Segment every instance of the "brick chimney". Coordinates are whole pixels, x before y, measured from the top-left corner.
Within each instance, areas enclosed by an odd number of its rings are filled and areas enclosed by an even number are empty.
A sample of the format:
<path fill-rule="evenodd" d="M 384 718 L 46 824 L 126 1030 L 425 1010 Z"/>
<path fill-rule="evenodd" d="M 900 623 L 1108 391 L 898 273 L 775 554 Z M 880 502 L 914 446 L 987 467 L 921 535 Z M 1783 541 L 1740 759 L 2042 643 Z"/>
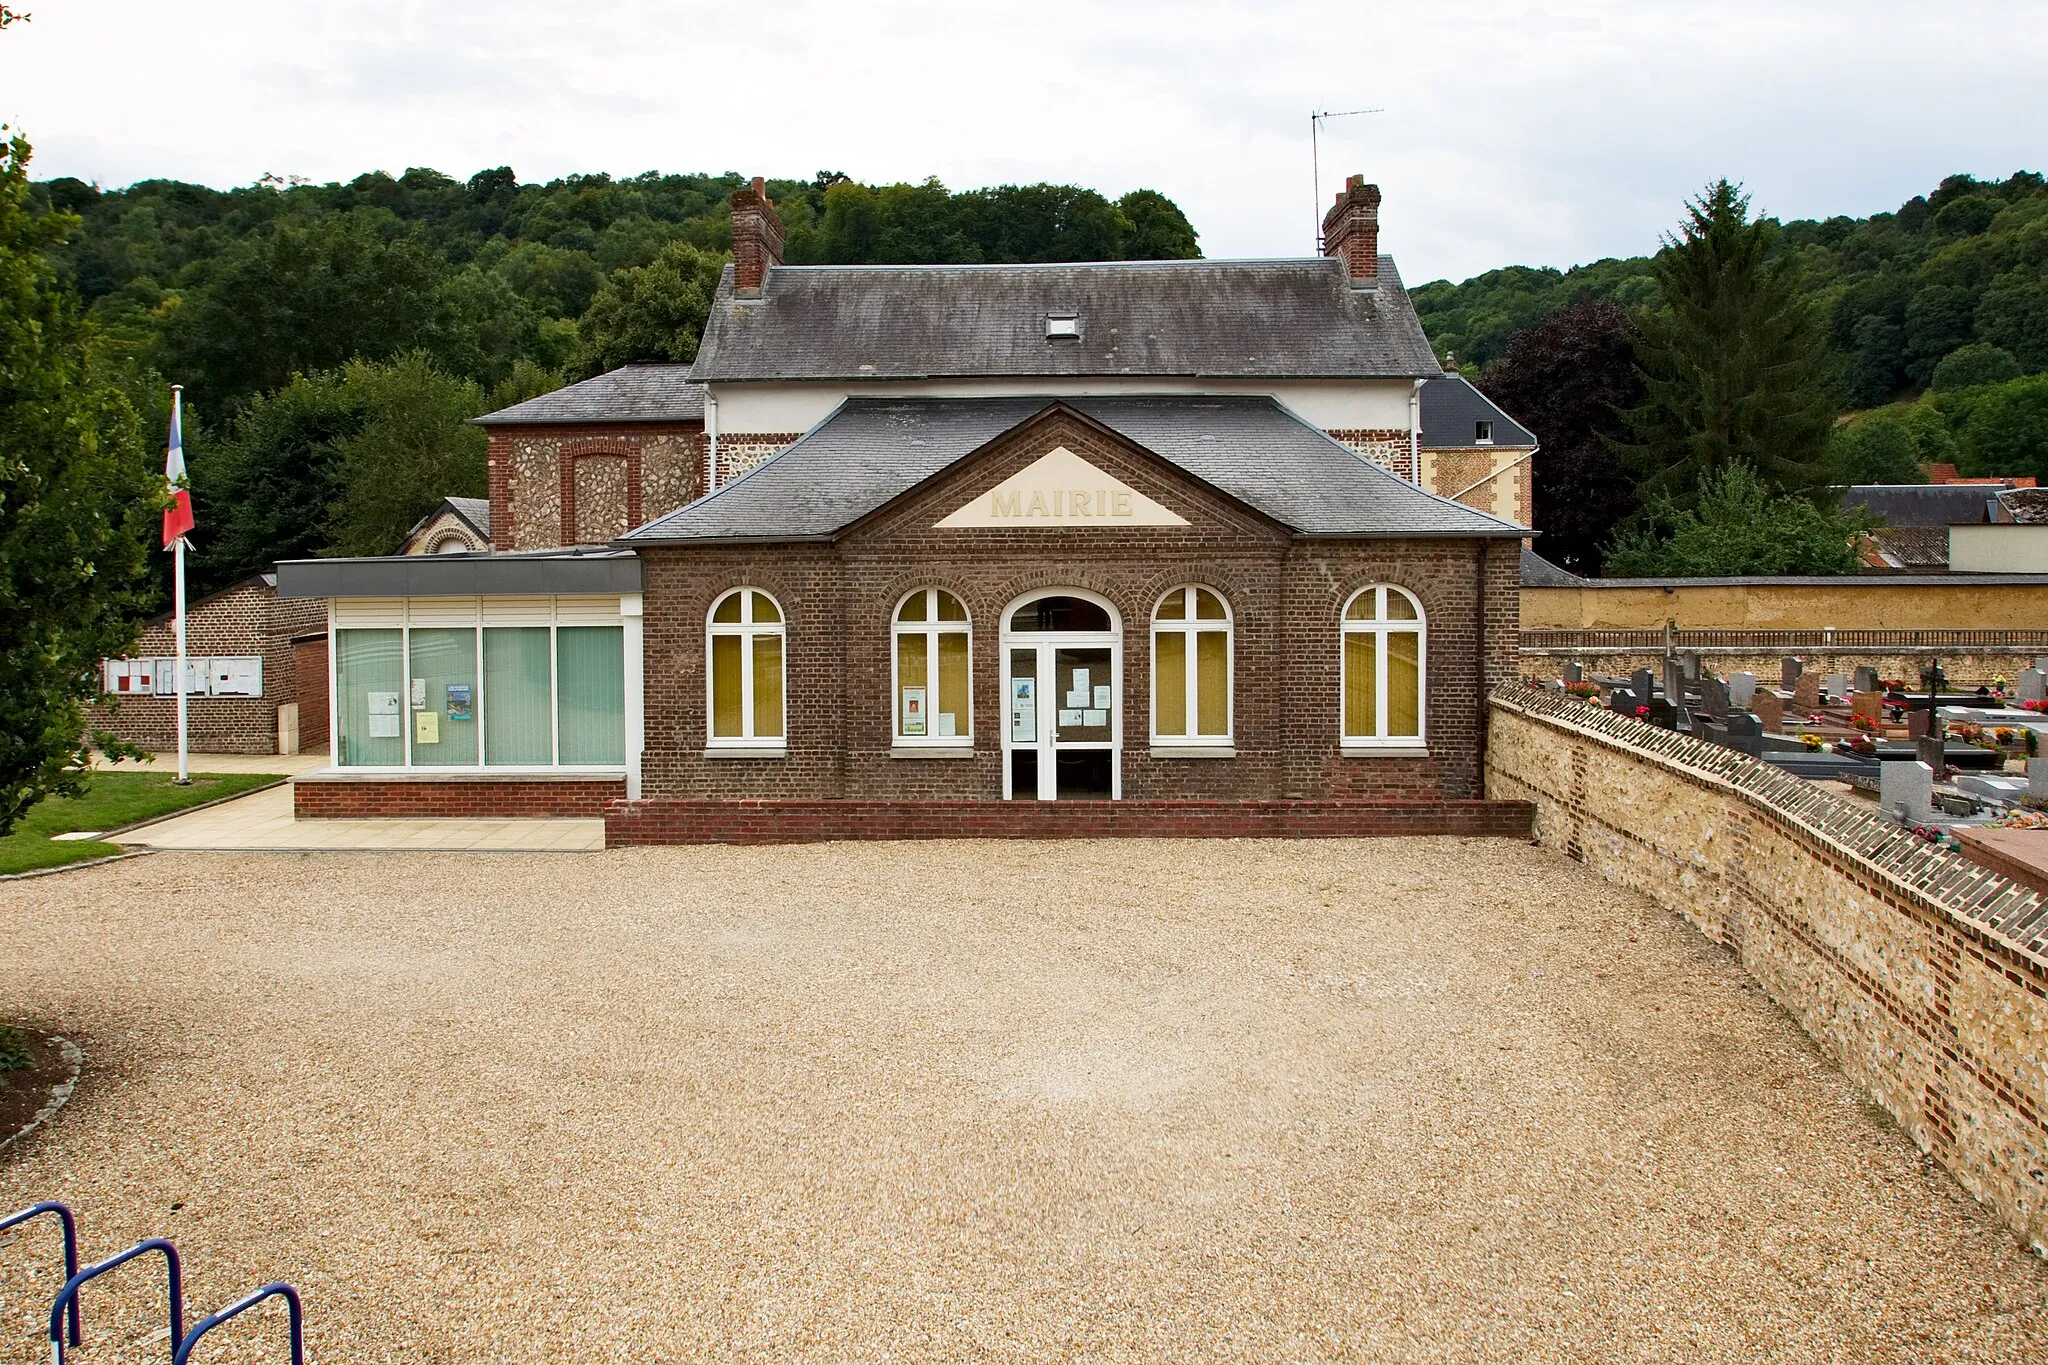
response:
<path fill-rule="evenodd" d="M 1379 186 L 1365 183 L 1361 174 L 1348 177 L 1345 187 L 1323 220 L 1324 254 L 1331 257 L 1341 257 L 1347 262 L 1350 281 L 1355 289 L 1376 289 L 1378 282 L 1378 211 L 1381 201 Z"/>
<path fill-rule="evenodd" d="M 741 297 L 759 297 L 768 268 L 783 264 L 784 230 L 771 200 L 766 196 L 762 177 L 754 177 L 750 186 L 733 193 L 730 198 L 732 239 L 735 267 L 735 291 Z"/>

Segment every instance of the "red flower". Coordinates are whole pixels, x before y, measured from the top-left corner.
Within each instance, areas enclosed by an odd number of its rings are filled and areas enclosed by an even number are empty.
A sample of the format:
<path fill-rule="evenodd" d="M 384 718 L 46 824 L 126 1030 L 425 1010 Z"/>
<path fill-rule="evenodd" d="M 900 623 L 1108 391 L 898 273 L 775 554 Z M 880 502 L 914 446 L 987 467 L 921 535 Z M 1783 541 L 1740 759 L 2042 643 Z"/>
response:
<path fill-rule="evenodd" d="M 1635 713 L 1639 718 L 1648 718 L 1651 709 L 1646 706 L 1637 706 Z"/>

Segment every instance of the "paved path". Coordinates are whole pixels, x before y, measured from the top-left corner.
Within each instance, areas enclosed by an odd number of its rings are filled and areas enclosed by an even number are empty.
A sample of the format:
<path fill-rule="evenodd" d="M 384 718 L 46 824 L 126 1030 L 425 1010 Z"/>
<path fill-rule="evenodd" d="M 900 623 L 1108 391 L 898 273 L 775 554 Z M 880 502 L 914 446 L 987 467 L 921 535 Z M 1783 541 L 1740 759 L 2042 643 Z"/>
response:
<path fill-rule="evenodd" d="M 228 851 L 303 850 L 517 851 L 588 852 L 604 847 L 603 821 L 598 819 L 460 819 L 296 820 L 289 786 L 272 788 L 138 828 L 112 841 L 130 848 Z M 189 754 L 188 772 L 268 772 L 295 775 L 325 767 L 328 756 L 324 751 L 315 755 L 269 756 L 230 754 Z M 150 761 L 97 764 L 112 771 L 175 770 L 175 754 L 158 754 Z"/>
<path fill-rule="evenodd" d="M 306 1288 L 315 1362 L 662 1361 L 2015 1361 L 2048 1359 L 2048 1270 L 1872 1111 L 1722 954 L 1664 913 L 1527 844 L 1455 840 L 937 843 L 470 857 L 166 854 L 0 888 L 0 1008 L 80 1037 L 89 1059 L 79 1097 L 50 1130 L 0 1162 L 0 1208 L 53 1194 L 81 1205 L 88 1256 L 166 1231 L 185 1249 L 194 1311 L 278 1275 Z M 137 1273 L 89 1304 L 90 1360 L 163 1362 L 147 1316 L 161 1283 Z M 0 1247 L 0 1360 L 37 1360 L 33 1320 L 51 1285 L 43 1242 Z"/>

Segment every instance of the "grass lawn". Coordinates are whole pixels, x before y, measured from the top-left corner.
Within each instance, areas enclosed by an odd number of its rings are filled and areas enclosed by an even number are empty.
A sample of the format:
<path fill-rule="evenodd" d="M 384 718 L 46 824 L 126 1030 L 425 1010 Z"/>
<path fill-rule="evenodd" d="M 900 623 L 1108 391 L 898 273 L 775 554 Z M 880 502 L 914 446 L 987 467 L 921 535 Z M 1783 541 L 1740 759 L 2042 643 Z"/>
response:
<path fill-rule="evenodd" d="M 101 772 L 94 774 L 88 792 L 77 799 L 48 799 L 31 808 L 14 830 L 0 840 L 0 875 L 33 870 L 119 853 L 117 845 L 95 840 L 52 842 L 52 835 L 77 831 L 109 831 L 281 780 L 282 774 L 193 774 L 189 786 L 179 787 L 169 772 Z"/>

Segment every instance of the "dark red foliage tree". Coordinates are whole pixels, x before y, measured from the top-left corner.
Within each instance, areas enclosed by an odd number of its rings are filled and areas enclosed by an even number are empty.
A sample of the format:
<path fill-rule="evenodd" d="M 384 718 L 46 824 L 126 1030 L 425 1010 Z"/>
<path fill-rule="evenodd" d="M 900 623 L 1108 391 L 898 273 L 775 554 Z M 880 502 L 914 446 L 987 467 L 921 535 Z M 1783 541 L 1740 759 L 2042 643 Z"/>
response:
<path fill-rule="evenodd" d="M 1635 325 L 1623 306 L 1608 300 L 1586 300 L 1560 308 L 1510 339 L 1500 359 L 1484 370 L 1479 384 L 1496 403 L 1536 435 L 1541 447 L 1534 461 L 1533 513 L 1539 554 L 1576 573 L 1596 576 L 1614 527 L 1638 508 L 1635 482 L 1605 438 L 1620 437 L 1625 429 L 1618 412 L 1643 400 L 1643 387 L 1634 363 Z"/>

